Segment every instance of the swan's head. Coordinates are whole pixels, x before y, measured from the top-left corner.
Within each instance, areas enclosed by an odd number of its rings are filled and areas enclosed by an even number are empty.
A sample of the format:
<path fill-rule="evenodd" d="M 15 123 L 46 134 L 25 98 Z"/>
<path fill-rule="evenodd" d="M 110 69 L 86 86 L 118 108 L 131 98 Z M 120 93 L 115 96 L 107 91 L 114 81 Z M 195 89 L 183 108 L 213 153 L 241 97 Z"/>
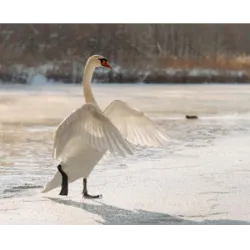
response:
<path fill-rule="evenodd" d="M 112 69 L 112 68 L 109 64 L 107 58 L 104 57 L 100 55 L 95 55 L 91 56 L 88 60 L 88 62 L 92 64 L 95 67 L 106 67 Z"/>

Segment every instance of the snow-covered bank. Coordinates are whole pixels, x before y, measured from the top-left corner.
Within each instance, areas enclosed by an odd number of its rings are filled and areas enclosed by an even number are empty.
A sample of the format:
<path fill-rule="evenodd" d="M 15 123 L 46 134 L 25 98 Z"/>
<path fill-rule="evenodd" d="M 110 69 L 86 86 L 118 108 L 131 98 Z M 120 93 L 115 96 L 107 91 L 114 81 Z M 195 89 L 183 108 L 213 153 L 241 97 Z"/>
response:
<path fill-rule="evenodd" d="M 155 161 L 142 159 L 138 162 L 131 162 L 124 168 L 96 172 L 91 176 L 89 189 L 93 193 L 103 193 L 103 199 L 96 201 L 92 201 L 81 198 L 81 181 L 71 184 L 69 197 L 60 197 L 57 190 L 46 195 L 40 194 L 40 188 L 33 194 L 26 196 L 0 200 L 0 224 L 7 224 L 250 224 L 250 183 L 249 158 L 250 136 L 228 138 L 219 140 L 212 146 L 200 148 L 186 148 L 176 153 Z"/>
<path fill-rule="evenodd" d="M 139 68 L 125 69 L 115 65 L 111 71 L 106 71 L 102 69 L 97 69 L 94 75 L 93 81 L 103 83 L 250 83 L 250 75 L 248 72 L 241 70 L 219 70 L 203 68 L 194 68 L 190 69 L 172 68 L 158 69 L 154 68 L 142 69 Z M 7 70 L 0 67 L 0 82 L 5 83 L 21 83 L 26 84 L 53 83 L 57 82 L 68 83 L 80 83 L 82 76 L 82 65 L 78 63 L 72 63 L 72 65 L 66 65 L 49 63 L 35 67 L 26 67 L 23 65 L 14 65 Z"/>

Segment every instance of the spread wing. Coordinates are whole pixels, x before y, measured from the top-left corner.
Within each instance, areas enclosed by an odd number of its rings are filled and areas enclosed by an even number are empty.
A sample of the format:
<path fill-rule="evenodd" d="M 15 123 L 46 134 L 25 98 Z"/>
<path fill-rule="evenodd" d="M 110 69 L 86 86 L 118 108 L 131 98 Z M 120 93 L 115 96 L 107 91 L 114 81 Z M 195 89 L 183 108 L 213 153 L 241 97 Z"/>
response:
<path fill-rule="evenodd" d="M 56 159 L 63 155 L 65 150 L 67 150 L 67 145 L 70 145 L 70 147 L 90 147 L 104 153 L 107 149 L 112 153 L 117 153 L 122 156 L 133 153 L 133 148 L 131 144 L 125 139 L 119 131 L 112 123 L 102 112 L 99 108 L 94 105 L 90 104 L 86 104 L 81 107 L 73 112 L 61 122 L 57 129 L 55 133 L 53 149 L 53 157 Z M 77 145 L 73 144 L 71 140 L 77 141 Z"/>
<path fill-rule="evenodd" d="M 104 111 L 104 113 L 120 131 L 126 139 L 134 144 L 145 146 L 160 146 L 169 140 L 167 136 L 161 128 L 155 123 L 145 114 L 139 110 L 129 106 L 128 104 L 124 102 L 119 100 L 114 100 Z"/>

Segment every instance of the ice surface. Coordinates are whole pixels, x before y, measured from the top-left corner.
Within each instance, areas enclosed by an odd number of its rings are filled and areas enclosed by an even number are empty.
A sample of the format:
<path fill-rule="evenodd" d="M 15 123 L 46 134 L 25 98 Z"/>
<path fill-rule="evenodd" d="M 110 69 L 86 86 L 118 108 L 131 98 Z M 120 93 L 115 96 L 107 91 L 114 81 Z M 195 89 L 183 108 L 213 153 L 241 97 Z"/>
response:
<path fill-rule="evenodd" d="M 244 85 L 179 86 L 147 85 L 94 85 L 94 94 L 103 108 L 114 99 L 121 99 L 146 112 L 173 138 L 172 143 L 161 149 L 138 149 L 135 155 L 124 159 L 106 156 L 94 170 L 89 179 L 89 193 L 94 194 L 103 194 L 103 198 L 95 201 L 83 199 L 81 195 L 83 181 L 79 180 L 69 186 L 69 197 L 58 196 L 59 188 L 45 194 L 41 194 L 42 188 L 57 170 L 51 156 L 53 132 L 63 117 L 83 103 L 81 85 L 11 86 L 0 86 L 0 111 L 1 115 L 0 128 L 0 224 L 250 224 L 250 153 L 250 126 L 249 100 L 250 86 Z M 185 120 L 184 114 L 194 114 L 199 116 L 198 120 Z"/>

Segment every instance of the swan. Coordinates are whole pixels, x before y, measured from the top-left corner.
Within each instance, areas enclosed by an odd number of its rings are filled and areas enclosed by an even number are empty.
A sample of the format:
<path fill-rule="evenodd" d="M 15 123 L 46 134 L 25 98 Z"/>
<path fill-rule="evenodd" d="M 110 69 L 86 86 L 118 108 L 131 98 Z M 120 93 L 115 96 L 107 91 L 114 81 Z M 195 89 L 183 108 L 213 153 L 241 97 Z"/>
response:
<path fill-rule="evenodd" d="M 59 124 L 54 135 L 53 152 L 53 158 L 61 163 L 57 166 L 57 171 L 54 176 L 47 184 L 42 192 L 45 193 L 57 187 L 62 186 L 59 195 L 68 195 L 68 183 L 71 183 L 80 178 L 83 178 L 83 197 L 88 198 L 100 198 L 102 195 L 89 195 L 87 187 L 87 178 L 95 166 L 107 151 L 124 157 L 133 154 L 135 145 L 148 146 L 162 146 L 168 139 L 167 135 L 145 114 L 139 110 L 130 106 L 126 103 L 120 100 L 114 100 L 103 112 L 98 105 L 91 90 L 91 81 L 95 68 L 100 67 L 112 68 L 109 64 L 107 59 L 100 55 L 93 55 L 88 59 L 84 69 L 83 82 L 83 92 L 86 103 L 74 111 Z"/>

